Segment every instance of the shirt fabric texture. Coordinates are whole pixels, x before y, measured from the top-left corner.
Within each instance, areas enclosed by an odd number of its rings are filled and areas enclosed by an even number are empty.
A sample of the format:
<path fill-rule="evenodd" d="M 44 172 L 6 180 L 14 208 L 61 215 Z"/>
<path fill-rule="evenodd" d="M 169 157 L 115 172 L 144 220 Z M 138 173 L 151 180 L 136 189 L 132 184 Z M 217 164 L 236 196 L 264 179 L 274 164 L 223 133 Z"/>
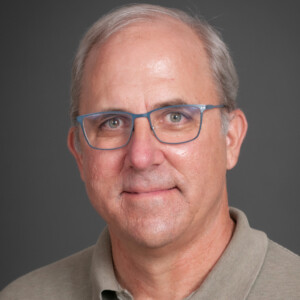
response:
<path fill-rule="evenodd" d="M 244 299 L 251 300 L 283 299 L 300 300 L 300 257 L 267 238 L 265 233 L 251 228 L 244 213 L 237 209 L 231 208 L 230 213 L 232 218 L 236 223 L 235 231 L 230 242 L 222 255 L 199 288 L 185 299 L 192 300 L 205 300 L 209 299 L 240 300 Z M 104 229 L 96 245 L 88 248 L 80 252 L 54 263 L 36 270 L 18 279 L 7 286 L 0 294 L 0 300 L 52 300 L 56 299 L 71 300 L 108 300 L 112 299 L 129 300 L 133 299 L 129 292 L 121 288 L 116 279 L 112 261 L 110 240 L 108 230 Z"/>

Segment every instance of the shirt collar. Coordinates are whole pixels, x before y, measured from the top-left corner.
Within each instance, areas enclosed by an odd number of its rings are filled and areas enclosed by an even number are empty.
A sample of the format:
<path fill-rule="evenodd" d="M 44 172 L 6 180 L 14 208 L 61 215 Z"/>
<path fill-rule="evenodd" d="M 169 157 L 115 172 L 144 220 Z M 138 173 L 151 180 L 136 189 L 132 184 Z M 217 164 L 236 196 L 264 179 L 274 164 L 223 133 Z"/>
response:
<path fill-rule="evenodd" d="M 268 240 L 264 233 L 250 228 L 247 218 L 243 212 L 237 209 L 231 208 L 230 211 L 231 218 L 236 222 L 236 227 L 232 239 L 219 260 L 199 288 L 191 295 L 187 299 L 191 300 L 212 299 L 245 299 L 249 292 L 262 266 L 265 256 L 267 250 Z M 100 236 L 95 246 L 92 260 L 91 275 L 93 290 L 93 300 L 105 300 L 104 293 L 114 293 L 121 299 L 131 299 L 130 295 L 127 291 L 122 289 L 117 281 L 114 270 L 111 251 L 111 245 L 107 227 Z"/>
<path fill-rule="evenodd" d="M 220 299 L 246 299 L 246 298 L 252 287 L 263 264 L 268 245 L 268 239 L 265 233 L 252 229 L 249 225 L 246 215 L 241 211 L 234 208 L 230 208 L 230 213 L 231 217 L 236 223 L 234 234 L 229 244 L 220 258 L 200 287 L 192 296 L 188 298 L 189 300 Z"/>
<path fill-rule="evenodd" d="M 92 300 L 103 300 L 110 297 L 109 296 L 105 297 L 104 294 L 122 293 L 122 289 L 117 281 L 114 270 L 111 251 L 111 245 L 110 240 L 109 233 L 106 227 L 101 234 L 95 246 L 93 255 L 92 259 L 91 272 L 92 288 L 93 286 L 92 296 L 93 294 Z"/>

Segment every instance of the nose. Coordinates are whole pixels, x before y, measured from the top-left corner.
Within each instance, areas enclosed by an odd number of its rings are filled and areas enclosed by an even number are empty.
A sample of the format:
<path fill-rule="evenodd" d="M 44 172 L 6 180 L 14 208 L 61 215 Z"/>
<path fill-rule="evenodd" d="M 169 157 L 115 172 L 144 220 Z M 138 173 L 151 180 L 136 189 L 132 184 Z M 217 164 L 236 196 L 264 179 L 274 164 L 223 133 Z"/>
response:
<path fill-rule="evenodd" d="M 164 156 L 161 148 L 163 145 L 156 139 L 147 119 L 148 118 L 139 118 L 135 120 L 134 129 L 132 134 L 131 139 L 127 147 L 127 161 L 130 166 L 131 167 L 138 170 L 145 170 L 153 166 L 161 164 L 164 160 Z"/>

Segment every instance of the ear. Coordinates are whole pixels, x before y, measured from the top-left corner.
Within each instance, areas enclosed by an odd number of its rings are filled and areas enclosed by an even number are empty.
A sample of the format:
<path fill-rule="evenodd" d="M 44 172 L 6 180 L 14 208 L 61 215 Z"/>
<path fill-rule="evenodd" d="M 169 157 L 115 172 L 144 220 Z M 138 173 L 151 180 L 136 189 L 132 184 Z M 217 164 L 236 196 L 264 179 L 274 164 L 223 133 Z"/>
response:
<path fill-rule="evenodd" d="M 73 126 L 73 127 L 70 128 L 68 134 L 67 143 L 69 150 L 75 158 L 82 180 L 85 181 L 84 177 L 83 166 L 83 158 L 82 153 L 78 148 L 78 144 L 76 147 L 76 136 L 78 128 L 77 128 Z"/>
<path fill-rule="evenodd" d="M 227 156 L 227 170 L 229 170 L 233 168 L 237 163 L 242 143 L 246 135 L 248 124 L 246 118 L 244 114 L 240 109 L 237 109 L 230 113 L 230 121 L 228 127 L 228 131 L 226 136 Z"/>

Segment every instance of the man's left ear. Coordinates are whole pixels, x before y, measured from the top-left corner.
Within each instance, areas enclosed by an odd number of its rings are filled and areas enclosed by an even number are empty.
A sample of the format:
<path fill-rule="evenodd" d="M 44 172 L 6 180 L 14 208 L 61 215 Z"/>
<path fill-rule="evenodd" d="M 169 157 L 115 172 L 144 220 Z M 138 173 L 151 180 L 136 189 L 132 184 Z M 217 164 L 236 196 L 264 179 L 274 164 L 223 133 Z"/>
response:
<path fill-rule="evenodd" d="M 227 170 L 229 170 L 233 168 L 237 163 L 242 143 L 246 135 L 248 124 L 246 118 L 244 114 L 240 109 L 236 109 L 230 113 L 230 116 L 227 135 L 226 135 L 227 157 Z"/>

